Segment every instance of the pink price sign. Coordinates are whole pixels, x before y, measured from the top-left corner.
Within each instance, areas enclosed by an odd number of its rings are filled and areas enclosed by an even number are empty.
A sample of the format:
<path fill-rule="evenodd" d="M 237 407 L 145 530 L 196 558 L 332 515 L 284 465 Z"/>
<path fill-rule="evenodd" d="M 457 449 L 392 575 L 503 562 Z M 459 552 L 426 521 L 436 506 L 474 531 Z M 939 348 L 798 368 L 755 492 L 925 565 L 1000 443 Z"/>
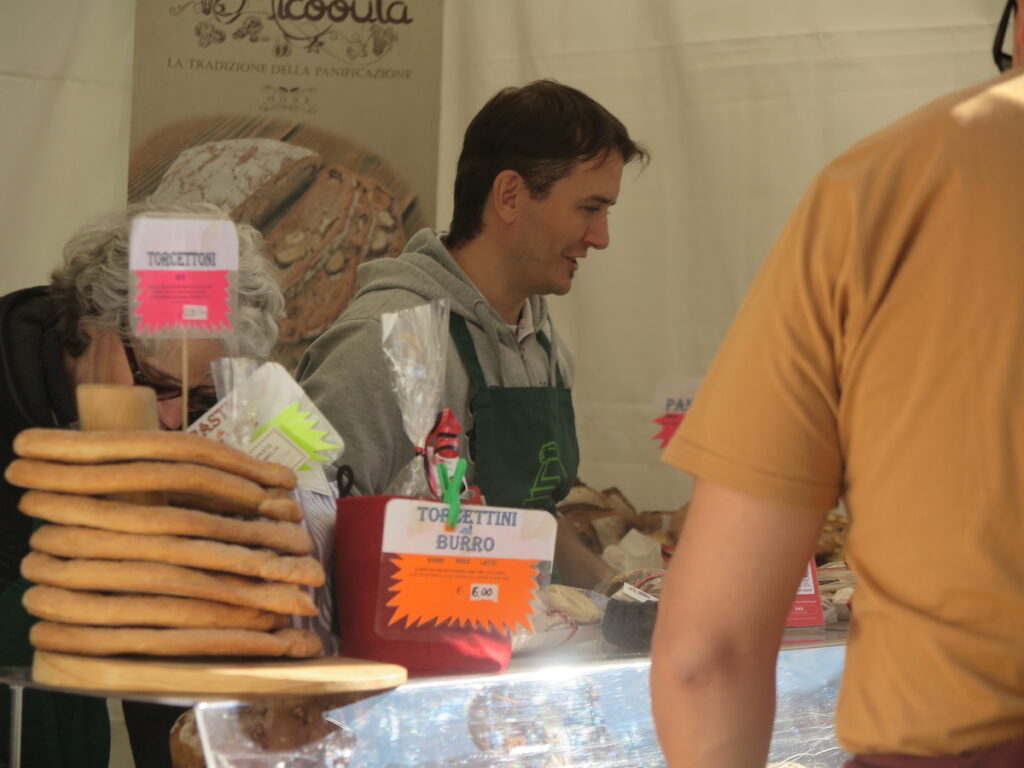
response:
<path fill-rule="evenodd" d="M 183 217 L 140 216 L 133 220 L 129 256 L 130 269 L 135 276 L 133 292 L 133 332 L 139 336 L 166 335 L 187 335 L 191 337 L 221 336 L 232 329 L 235 300 L 233 273 L 238 270 L 238 239 L 234 224 L 230 220 Z"/>

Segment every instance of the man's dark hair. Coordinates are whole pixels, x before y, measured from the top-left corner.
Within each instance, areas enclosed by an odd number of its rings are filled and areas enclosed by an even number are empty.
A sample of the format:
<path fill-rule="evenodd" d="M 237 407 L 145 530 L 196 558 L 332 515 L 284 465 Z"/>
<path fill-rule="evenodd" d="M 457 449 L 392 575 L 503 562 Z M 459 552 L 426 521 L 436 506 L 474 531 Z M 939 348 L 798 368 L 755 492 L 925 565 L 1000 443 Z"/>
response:
<path fill-rule="evenodd" d="M 576 165 L 617 151 L 626 164 L 636 159 L 647 162 L 648 152 L 631 139 L 624 125 L 606 109 L 581 91 L 546 78 L 523 86 L 505 88 L 492 97 L 476 115 L 467 128 L 458 162 L 454 190 L 454 213 L 446 242 L 450 250 L 476 237 L 482 231 L 484 206 L 495 177 L 504 170 L 514 170 L 522 176 L 533 198 L 542 199 L 548 195 L 553 184 L 571 173 Z"/>

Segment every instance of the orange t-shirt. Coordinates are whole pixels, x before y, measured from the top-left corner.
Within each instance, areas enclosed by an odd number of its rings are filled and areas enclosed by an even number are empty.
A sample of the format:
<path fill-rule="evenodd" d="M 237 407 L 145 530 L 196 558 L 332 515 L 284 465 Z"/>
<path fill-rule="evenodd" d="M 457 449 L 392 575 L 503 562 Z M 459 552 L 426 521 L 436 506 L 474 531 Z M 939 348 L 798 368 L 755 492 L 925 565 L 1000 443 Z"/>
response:
<path fill-rule="evenodd" d="M 1024 735 L 1024 74 L 1011 74 L 936 101 L 853 147 L 822 172 L 787 225 L 752 288 L 665 460 L 687 472 L 776 503 L 817 511 L 831 509 L 841 495 L 851 518 L 845 554 L 858 579 L 844 681 L 838 703 L 837 732 L 845 748 L 860 753 L 952 754 Z"/>

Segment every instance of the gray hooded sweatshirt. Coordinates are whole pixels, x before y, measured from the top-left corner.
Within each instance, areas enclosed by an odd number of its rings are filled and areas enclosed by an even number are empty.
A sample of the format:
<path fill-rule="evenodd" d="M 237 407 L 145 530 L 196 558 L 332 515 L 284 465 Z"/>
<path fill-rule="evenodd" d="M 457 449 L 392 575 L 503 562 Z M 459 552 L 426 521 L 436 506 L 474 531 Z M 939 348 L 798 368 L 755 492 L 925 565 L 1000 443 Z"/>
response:
<path fill-rule="evenodd" d="M 380 259 L 361 265 L 358 270 L 359 290 L 337 321 L 309 347 L 298 364 L 297 376 L 304 389 L 345 441 L 345 450 L 338 463 L 351 466 L 355 477 L 354 493 L 365 495 L 387 493 L 391 482 L 416 454 L 404 430 L 400 410 L 391 385 L 391 375 L 382 347 L 381 315 L 419 305 L 441 297 L 449 299 L 450 311 L 465 317 L 488 386 L 513 387 L 551 386 L 556 379 L 552 362 L 535 332 L 542 329 L 551 341 L 555 361 L 567 387 L 572 385 L 572 361 L 566 347 L 554 332 L 544 297 L 534 296 L 529 299 L 535 331 L 518 342 L 514 333 L 472 283 L 433 230 L 423 229 L 413 236 L 401 257 Z M 464 429 L 460 441 L 461 455 L 469 461 L 466 479 L 473 480 L 473 458 L 468 452 L 466 436 L 473 425 L 469 404 L 471 390 L 468 373 L 449 334 L 444 392 L 440 406 L 452 409 Z"/>

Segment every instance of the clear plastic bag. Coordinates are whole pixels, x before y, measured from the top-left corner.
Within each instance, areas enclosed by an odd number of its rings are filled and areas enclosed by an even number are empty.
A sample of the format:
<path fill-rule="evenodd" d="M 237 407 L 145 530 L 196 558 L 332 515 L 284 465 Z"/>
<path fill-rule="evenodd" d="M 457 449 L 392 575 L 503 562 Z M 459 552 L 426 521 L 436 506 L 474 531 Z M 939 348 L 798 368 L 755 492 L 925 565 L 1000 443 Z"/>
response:
<path fill-rule="evenodd" d="M 404 431 L 418 453 L 410 463 L 399 472 L 387 490 L 389 495 L 431 497 L 437 495 L 431 487 L 431 462 L 426 454 L 426 442 L 437 420 L 444 386 L 448 330 L 449 306 L 447 300 L 439 299 L 428 303 L 382 316 L 382 346 L 391 371 L 391 385 L 401 411 Z"/>
<path fill-rule="evenodd" d="M 219 402 L 189 427 L 189 431 L 220 440 L 259 458 L 283 464 L 295 471 L 300 487 L 328 495 L 332 465 L 342 454 L 344 447 L 342 439 L 296 381 L 281 364 L 241 358 L 220 358 L 211 365 Z"/>

